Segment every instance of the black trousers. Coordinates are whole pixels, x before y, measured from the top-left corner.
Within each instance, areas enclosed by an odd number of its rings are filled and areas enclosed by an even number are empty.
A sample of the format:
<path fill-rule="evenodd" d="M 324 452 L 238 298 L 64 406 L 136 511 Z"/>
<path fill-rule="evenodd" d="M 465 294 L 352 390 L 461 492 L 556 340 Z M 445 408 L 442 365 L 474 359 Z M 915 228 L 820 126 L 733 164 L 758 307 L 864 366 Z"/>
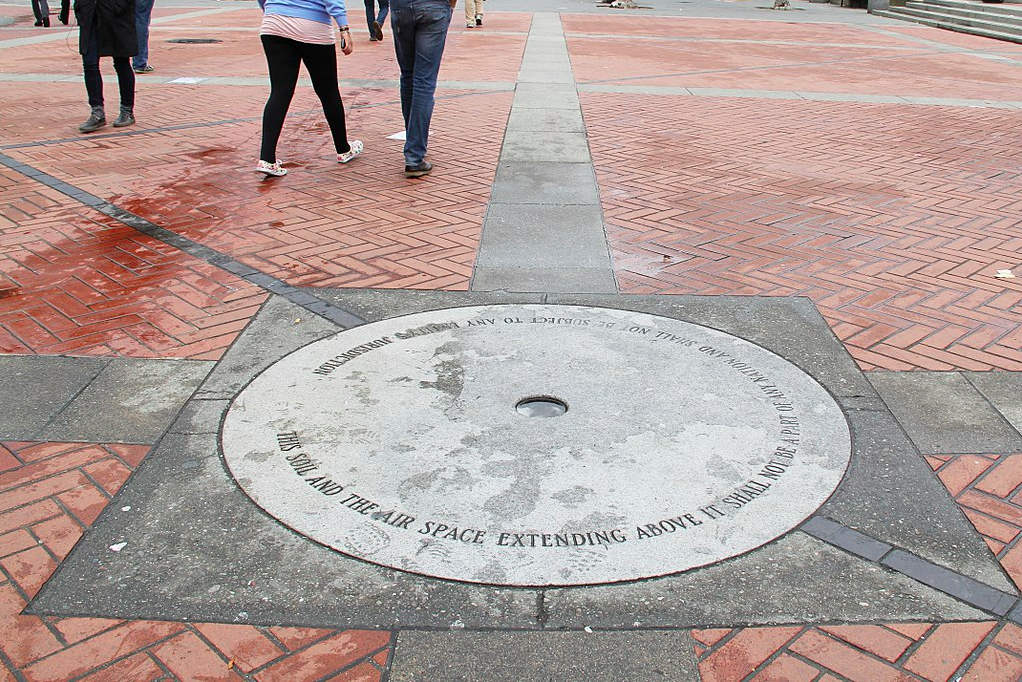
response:
<path fill-rule="evenodd" d="M 300 65 L 304 63 L 312 81 L 314 89 L 321 102 L 326 119 L 330 128 L 337 154 L 351 151 L 347 139 L 343 107 L 337 80 L 336 46 L 304 43 L 278 36 L 262 35 L 261 39 L 266 56 L 271 84 L 271 92 L 264 109 L 260 159 L 272 163 L 276 162 L 276 148 L 286 115 L 293 97 L 298 78 Z"/>
<path fill-rule="evenodd" d="M 90 107 L 104 106 L 103 83 L 100 68 L 100 61 L 97 32 L 94 26 L 86 53 L 82 55 L 84 78 Z M 113 62 L 118 81 L 121 108 L 133 109 L 135 101 L 135 75 L 131 67 L 129 57 L 113 57 Z"/>

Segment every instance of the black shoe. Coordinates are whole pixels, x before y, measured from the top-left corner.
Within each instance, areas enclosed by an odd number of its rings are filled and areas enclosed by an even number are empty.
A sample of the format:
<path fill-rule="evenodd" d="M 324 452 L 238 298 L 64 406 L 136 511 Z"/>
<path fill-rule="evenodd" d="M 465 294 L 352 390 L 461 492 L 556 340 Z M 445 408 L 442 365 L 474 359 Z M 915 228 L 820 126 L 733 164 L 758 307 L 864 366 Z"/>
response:
<path fill-rule="evenodd" d="M 118 117 L 112 124 L 113 127 L 118 128 L 132 125 L 136 122 L 132 112 L 123 110 L 122 109 Z"/>
<path fill-rule="evenodd" d="M 423 161 L 418 164 L 405 166 L 405 176 L 411 178 L 421 177 L 429 174 L 432 170 L 432 166 L 429 162 Z"/>
<path fill-rule="evenodd" d="M 34 24 L 34 26 L 39 27 L 43 26 L 43 22 L 42 19 L 37 19 Z"/>
<path fill-rule="evenodd" d="M 42 19 L 42 26 L 48 28 L 50 27 L 50 20 L 48 16 L 47 16 Z"/>
<path fill-rule="evenodd" d="M 475 22 L 476 26 L 481 26 L 483 22 L 482 21 L 482 16 L 480 15 L 476 15 L 475 18 Z"/>
<path fill-rule="evenodd" d="M 64 25 L 68 25 L 69 21 L 69 10 L 61 9 L 58 15 L 59 21 Z"/>
<path fill-rule="evenodd" d="M 382 41 L 383 37 L 383 33 L 381 25 L 376 20 L 372 24 L 372 36 L 378 41 Z"/>
<path fill-rule="evenodd" d="M 93 132 L 105 126 L 107 124 L 105 117 L 97 117 L 96 115 L 92 115 L 88 120 L 79 126 L 79 132 L 86 133 Z"/>

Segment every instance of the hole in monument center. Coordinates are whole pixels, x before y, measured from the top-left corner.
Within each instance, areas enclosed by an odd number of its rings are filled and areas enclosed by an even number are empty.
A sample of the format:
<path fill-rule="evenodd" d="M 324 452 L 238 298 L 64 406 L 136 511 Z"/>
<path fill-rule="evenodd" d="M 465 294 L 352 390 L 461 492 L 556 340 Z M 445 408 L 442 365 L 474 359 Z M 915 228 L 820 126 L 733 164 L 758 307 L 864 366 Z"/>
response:
<path fill-rule="evenodd" d="M 518 402 L 515 407 L 518 412 L 529 417 L 555 417 L 563 415 L 568 409 L 567 403 L 557 398 L 549 396 L 532 396 L 523 399 Z"/>

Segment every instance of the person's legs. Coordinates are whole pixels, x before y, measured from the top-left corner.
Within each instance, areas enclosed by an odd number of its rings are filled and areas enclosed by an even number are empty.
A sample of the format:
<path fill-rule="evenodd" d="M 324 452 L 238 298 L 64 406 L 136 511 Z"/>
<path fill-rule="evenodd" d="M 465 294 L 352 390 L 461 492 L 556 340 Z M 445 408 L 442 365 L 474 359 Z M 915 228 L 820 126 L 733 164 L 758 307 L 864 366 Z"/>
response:
<path fill-rule="evenodd" d="M 137 71 L 143 71 L 148 64 L 148 48 L 149 30 L 154 0 L 136 0 L 135 7 L 135 19 L 138 44 L 138 54 L 132 58 L 131 63 L 133 69 Z"/>
<path fill-rule="evenodd" d="M 297 82 L 301 58 L 297 43 L 292 40 L 276 36 L 262 35 L 261 39 L 267 61 L 271 85 L 271 91 L 264 110 L 260 159 L 271 164 L 276 163 L 276 148 L 282 128 Z"/>
<path fill-rule="evenodd" d="M 113 61 L 118 80 L 120 100 L 120 112 L 118 117 L 112 125 L 116 128 L 134 124 L 135 120 L 133 113 L 135 98 L 135 74 L 128 57 L 114 57 Z"/>
<path fill-rule="evenodd" d="M 69 21 L 70 13 L 70 0 L 61 0 L 61 8 L 59 12 L 59 19 L 62 24 L 68 25 Z"/>
<path fill-rule="evenodd" d="M 32 0 L 32 7 L 36 20 L 35 25 L 49 27 L 49 8 L 47 0 Z"/>
<path fill-rule="evenodd" d="M 364 0 L 365 12 L 366 19 L 371 42 L 377 40 L 374 30 L 373 23 L 375 19 L 375 0 Z"/>
<path fill-rule="evenodd" d="M 475 4 L 474 0 L 464 0 L 464 11 L 466 23 L 466 28 L 471 28 L 475 26 Z"/>
<path fill-rule="evenodd" d="M 378 0 L 379 10 L 377 17 L 377 22 L 382 26 L 387 18 L 389 10 L 389 0 Z"/>
<path fill-rule="evenodd" d="M 78 128 L 82 132 L 91 132 L 106 125 L 103 91 L 103 83 L 99 65 L 98 40 L 94 29 L 90 34 L 90 39 L 85 52 L 82 56 L 84 77 L 91 113 L 90 118 Z"/>
<path fill-rule="evenodd" d="M 404 124 L 407 132 L 413 92 L 413 78 L 416 54 L 415 39 L 416 29 L 414 8 L 406 3 L 394 7 L 391 16 L 391 29 L 394 41 L 396 58 L 399 66 L 400 72 L 399 90 Z"/>
<path fill-rule="evenodd" d="M 434 96 L 447 33 L 453 10 L 447 2 L 430 2 L 420 7 L 417 19 L 415 38 L 415 52 L 410 109 L 407 119 L 404 152 L 406 167 L 422 164 L 428 145 L 429 126 L 434 106 Z"/>
<path fill-rule="evenodd" d="M 348 152 L 352 149 L 347 140 L 344 110 L 338 87 L 336 53 L 335 45 L 316 45 L 299 43 L 302 59 L 308 71 L 315 91 L 321 102 L 326 119 L 330 128 L 337 154 L 343 154 Z"/>

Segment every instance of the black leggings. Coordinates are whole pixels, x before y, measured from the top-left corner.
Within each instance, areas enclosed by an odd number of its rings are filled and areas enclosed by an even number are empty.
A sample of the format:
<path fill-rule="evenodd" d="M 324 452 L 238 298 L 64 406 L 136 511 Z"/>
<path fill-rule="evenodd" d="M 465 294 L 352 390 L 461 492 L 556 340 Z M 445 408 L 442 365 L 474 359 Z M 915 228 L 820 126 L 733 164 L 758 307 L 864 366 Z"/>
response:
<path fill-rule="evenodd" d="M 260 159 L 272 163 L 276 162 L 276 148 L 285 118 L 297 84 L 300 65 L 303 61 L 311 78 L 314 89 L 322 104 L 324 113 L 331 131 L 337 154 L 350 151 L 346 133 L 344 112 L 337 80 L 337 66 L 335 46 L 304 43 L 274 35 L 262 35 L 261 39 L 266 56 L 271 84 L 271 93 L 264 109 Z"/>
<path fill-rule="evenodd" d="M 83 70 L 89 105 L 93 107 L 104 107 L 103 83 L 100 68 L 97 29 L 94 24 L 90 34 L 90 41 L 83 56 Z M 131 67 L 129 57 L 118 57 L 114 56 L 113 61 L 118 80 L 121 107 L 130 110 L 134 108 L 135 92 L 135 75 Z"/>

